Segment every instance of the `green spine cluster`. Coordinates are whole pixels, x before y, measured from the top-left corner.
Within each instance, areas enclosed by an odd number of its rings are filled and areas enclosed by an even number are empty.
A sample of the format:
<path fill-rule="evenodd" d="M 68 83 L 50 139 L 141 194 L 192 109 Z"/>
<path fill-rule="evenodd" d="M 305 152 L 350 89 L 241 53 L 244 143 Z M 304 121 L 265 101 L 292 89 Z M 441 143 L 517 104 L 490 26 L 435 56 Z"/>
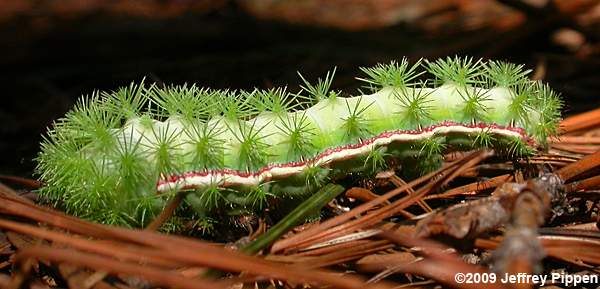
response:
<path fill-rule="evenodd" d="M 527 79 L 528 71 L 519 65 L 493 61 L 474 61 L 468 58 L 445 58 L 433 62 L 421 61 L 411 64 L 406 60 L 361 69 L 367 76 L 357 79 L 364 82 L 371 94 L 348 97 L 330 89 L 333 73 L 313 84 L 305 80 L 299 93 L 293 94 L 282 88 L 247 91 L 215 90 L 191 85 L 160 87 L 156 85 L 134 84 L 113 92 L 97 92 L 80 100 L 75 107 L 53 125 L 41 145 L 37 171 L 45 186 L 40 190 L 43 195 L 61 204 L 68 213 L 104 223 L 138 227 L 147 224 L 163 207 L 170 194 L 156 194 L 156 184 L 159 179 L 186 172 L 227 169 L 254 172 L 270 164 L 282 164 L 309 159 L 330 148 L 357 143 L 387 131 L 416 130 L 447 121 L 467 124 L 486 123 L 522 128 L 543 147 L 548 137 L 556 134 L 561 104 L 559 97 L 547 85 Z M 269 197 L 303 197 L 320 187 L 328 178 L 354 172 L 376 172 L 385 166 L 389 158 L 418 160 L 420 164 L 435 164 L 446 150 L 490 147 L 512 156 L 528 155 L 533 149 L 521 138 L 500 136 L 483 131 L 473 135 L 437 135 L 419 142 L 397 143 L 377 148 L 362 156 L 323 167 L 309 166 L 300 174 L 250 187 L 223 187 L 217 183 L 207 184 L 189 192 L 185 200 L 193 214 L 202 214 L 224 208 L 244 208 L 250 210 L 264 207 Z"/>

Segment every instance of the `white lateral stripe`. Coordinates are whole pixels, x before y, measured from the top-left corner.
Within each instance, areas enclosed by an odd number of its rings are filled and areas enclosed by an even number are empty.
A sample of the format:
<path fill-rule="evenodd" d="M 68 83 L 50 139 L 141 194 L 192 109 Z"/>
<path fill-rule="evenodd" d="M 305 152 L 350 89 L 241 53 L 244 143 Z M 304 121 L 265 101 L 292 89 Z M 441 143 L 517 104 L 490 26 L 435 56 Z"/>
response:
<path fill-rule="evenodd" d="M 381 136 L 389 133 L 383 133 L 378 136 L 373 137 L 371 142 L 366 141 L 365 145 L 354 148 L 334 149 L 327 150 L 314 158 L 298 165 L 288 164 L 283 164 L 279 166 L 274 166 L 261 172 L 260 174 L 248 174 L 248 176 L 241 176 L 237 173 L 223 170 L 208 172 L 201 175 L 193 175 L 187 176 L 183 174 L 174 181 L 165 182 L 157 184 L 157 190 L 162 193 L 174 190 L 179 190 L 183 188 L 201 188 L 216 185 L 224 187 L 231 186 L 256 186 L 275 178 L 299 174 L 309 167 L 314 166 L 325 166 L 337 160 L 346 159 L 367 153 L 375 148 L 388 145 L 393 142 L 402 142 L 423 140 L 431 137 L 437 134 L 462 133 L 476 133 L 484 131 L 499 135 L 510 137 L 523 137 L 520 133 L 509 129 L 493 128 L 468 127 L 460 125 L 452 125 L 450 126 L 439 126 L 427 131 L 420 133 L 408 133 L 404 132 L 390 133 L 390 136 L 384 137 Z"/>

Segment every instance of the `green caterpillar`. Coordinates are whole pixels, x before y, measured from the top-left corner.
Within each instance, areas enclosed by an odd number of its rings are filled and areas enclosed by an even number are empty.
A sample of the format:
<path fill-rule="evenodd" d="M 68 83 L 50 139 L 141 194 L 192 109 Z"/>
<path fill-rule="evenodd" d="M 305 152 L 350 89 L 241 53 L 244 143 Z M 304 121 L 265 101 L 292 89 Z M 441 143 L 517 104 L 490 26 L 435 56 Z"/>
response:
<path fill-rule="evenodd" d="M 530 155 L 537 147 L 545 145 L 547 137 L 555 135 L 560 117 L 561 100 L 547 85 L 527 79 L 528 72 L 520 65 L 455 57 L 430 62 L 421 60 L 410 66 L 407 60 L 360 69 L 367 75 L 361 79 L 372 93 L 343 98 L 340 92 L 330 90 L 333 73 L 313 85 L 305 81 L 299 94 L 290 94 L 283 88 L 250 91 L 214 90 L 185 85 L 162 88 L 155 85 L 134 85 L 109 93 L 96 93 L 79 101 L 77 105 L 52 127 L 41 145 L 37 171 L 45 185 L 40 192 L 49 199 L 60 201 L 69 213 L 104 223 L 142 227 L 163 208 L 168 197 L 178 191 L 188 191 L 185 199 L 193 211 L 201 216 L 222 208 L 241 208 L 252 210 L 263 208 L 269 198 L 305 197 L 333 178 L 357 172 L 373 173 L 384 169 L 390 158 L 408 163 L 434 166 L 440 162 L 442 153 L 452 150 L 464 150 L 485 147 L 493 148 L 509 157 Z M 424 80 L 427 72 L 433 79 Z"/>

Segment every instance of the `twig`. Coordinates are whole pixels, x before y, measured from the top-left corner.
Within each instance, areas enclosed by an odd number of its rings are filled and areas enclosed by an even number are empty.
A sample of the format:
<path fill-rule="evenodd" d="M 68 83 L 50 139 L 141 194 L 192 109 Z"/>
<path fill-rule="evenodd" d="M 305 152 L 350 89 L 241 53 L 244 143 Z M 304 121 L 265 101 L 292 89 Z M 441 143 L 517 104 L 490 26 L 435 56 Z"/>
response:
<path fill-rule="evenodd" d="M 183 192 L 178 192 L 168 203 L 162 211 L 146 228 L 146 230 L 153 231 L 157 230 L 172 216 L 175 211 L 179 206 L 183 200 L 184 194 Z"/>

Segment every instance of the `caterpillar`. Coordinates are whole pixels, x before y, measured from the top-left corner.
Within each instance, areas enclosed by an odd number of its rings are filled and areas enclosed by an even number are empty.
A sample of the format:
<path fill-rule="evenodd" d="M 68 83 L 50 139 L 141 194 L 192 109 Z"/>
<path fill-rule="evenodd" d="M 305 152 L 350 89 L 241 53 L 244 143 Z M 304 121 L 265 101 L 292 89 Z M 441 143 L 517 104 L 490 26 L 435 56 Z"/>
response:
<path fill-rule="evenodd" d="M 300 75 L 303 82 L 299 93 L 289 93 L 286 88 L 246 91 L 209 89 L 192 85 L 166 86 L 135 84 L 110 92 L 96 92 L 80 99 L 72 110 L 54 123 L 43 140 L 37 162 L 36 172 L 45 184 L 40 191 L 42 195 L 61 204 L 68 213 L 103 223 L 138 227 L 147 224 L 164 206 L 168 198 L 176 192 L 186 191 L 185 201 L 193 215 L 204 216 L 215 210 L 230 209 L 263 210 L 270 198 L 304 198 L 332 179 L 355 173 L 375 173 L 386 168 L 391 160 L 406 165 L 405 170 L 423 171 L 440 164 L 444 152 L 490 147 L 506 157 L 524 157 L 545 146 L 548 137 L 556 134 L 562 102 L 557 94 L 546 84 L 528 79 L 525 66 L 498 61 L 486 61 L 463 57 L 450 57 L 433 61 L 419 60 L 412 64 L 406 59 L 360 69 L 366 76 L 357 78 L 368 92 L 351 97 L 330 89 L 335 70 L 312 84 Z"/>

